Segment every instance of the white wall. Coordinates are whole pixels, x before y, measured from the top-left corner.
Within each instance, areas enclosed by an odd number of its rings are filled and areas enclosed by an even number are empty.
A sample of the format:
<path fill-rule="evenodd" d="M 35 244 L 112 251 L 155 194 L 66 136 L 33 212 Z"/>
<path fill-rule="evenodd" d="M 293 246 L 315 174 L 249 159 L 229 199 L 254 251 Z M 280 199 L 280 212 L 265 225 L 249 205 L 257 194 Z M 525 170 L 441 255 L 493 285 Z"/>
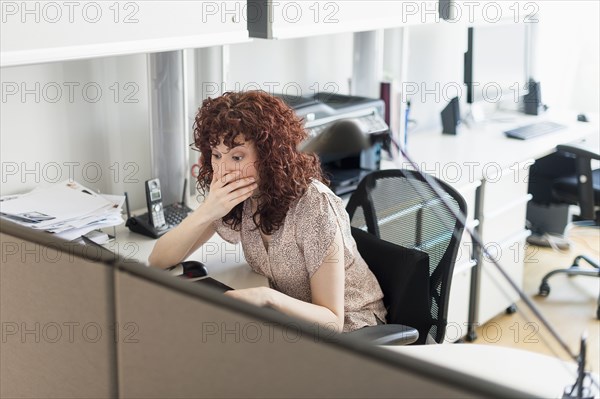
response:
<path fill-rule="evenodd" d="M 466 96 L 463 83 L 463 54 L 467 48 L 467 30 L 464 25 L 441 22 L 435 24 L 419 26 L 409 26 L 408 31 L 408 49 L 407 78 L 404 84 L 406 95 L 411 102 L 410 119 L 417 122 L 413 129 L 409 131 L 409 136 L 419 131 L 439 127 L 441 133 L 441 121 L 440 112 L 454 96 Z M 416 91 L 414 95 L 407 94 Z"/>
<path fill-rule="evenodd" d="M 150 157 L 148 137 L 146 55 L 132 56 L 45 64 L 2 69 L 2 112 L 0 136 L 2 168 L 2 195 L 24 192 L 35 187 L 72 178 L 93 189 L 106 193 L 122 194 L 125 190 L 134 192 L 133 198 L 136 205 L 142 205 L 135 192 L 148 177 Z"/>
<path fill-rule="evenodd" d="M 600 62 L 599 58 L 600 48 L 600 1 L 542 1 L 540 5 L 537 48 L 535 62 L 536 79 L 541 80 L 542 100 L 552 107 L 560 109 L 569 109 L 579 112 L 593 112 L 597 113 L 600 108 Z"/>
<path fill-rule="evenodd" d="M 345 94 L 349 93 L 348 80 L 352 75 L 353 37 L 352 33 L 339 34 L 298 39 L 276 40 L 255 40 L 251 43 L 238 44 L 230 46 L 230 71 L 227 85 L 228 89 L 259 87 L 270 92 L 281 93 L 292 95 L 311 95 L 319 91 L 325 91 Z"/>

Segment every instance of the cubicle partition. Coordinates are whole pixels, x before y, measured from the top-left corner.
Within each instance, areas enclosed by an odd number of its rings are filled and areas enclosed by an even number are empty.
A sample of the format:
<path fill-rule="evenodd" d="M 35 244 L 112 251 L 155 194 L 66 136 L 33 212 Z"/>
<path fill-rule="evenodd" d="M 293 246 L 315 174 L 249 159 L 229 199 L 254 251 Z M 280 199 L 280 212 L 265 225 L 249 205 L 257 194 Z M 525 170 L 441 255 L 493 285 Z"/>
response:
<path fill-rule="evenodd" d="M 0 357 L 0 397 L 260 397 L 474 397 L 526 397 L 523 393 L 429 363 L 380 348 L 286 316 L 273 310 L 260 308 L 229 298 L 212 289 L 173 277 L 163 271 L 95 249 L 54 240 L 49 234 L 32 232 L 3 220 L 1 227 L 2 264 L 0 270 L 0 294 L 2 334 Z"/>
<path fill-rule="evenodd" d="M 99 252 L 93 251 L 86 253 L 86 248 L 56 241 L 31 241 L 8 234 L 4 220 L 0 237 L 1 258 L 0 277 L 0 317 L 1 329 L 0 352 L 0 397 L 40 397 L 103 398 L 117 396 L 116 346 L 110 335 L 109 329 L 115 318 L 113 283 L 113 271 L 110 266 L 94 261 Z"/>

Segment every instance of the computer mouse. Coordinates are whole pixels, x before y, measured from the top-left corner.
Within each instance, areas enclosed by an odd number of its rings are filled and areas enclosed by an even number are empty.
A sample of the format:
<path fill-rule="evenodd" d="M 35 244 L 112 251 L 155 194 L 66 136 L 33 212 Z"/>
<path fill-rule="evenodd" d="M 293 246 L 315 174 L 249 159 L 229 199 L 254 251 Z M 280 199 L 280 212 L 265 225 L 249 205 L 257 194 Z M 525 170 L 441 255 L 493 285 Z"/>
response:
<path fill-rule="evenodd" d="M 182 277 L 190 278 L 194 278 L 203 277 L 208 275 L 208 271 L 205 265 L 198 261 L 185 261 L 181 263 L 183 268 L 183 272 L 181 276 Z"/>
<path fill-rule="evenodd" d="M 577 117 L 577 121 L 584 122 L 588 122 L 588 120 L 585 114 L 578 114 Z"/>

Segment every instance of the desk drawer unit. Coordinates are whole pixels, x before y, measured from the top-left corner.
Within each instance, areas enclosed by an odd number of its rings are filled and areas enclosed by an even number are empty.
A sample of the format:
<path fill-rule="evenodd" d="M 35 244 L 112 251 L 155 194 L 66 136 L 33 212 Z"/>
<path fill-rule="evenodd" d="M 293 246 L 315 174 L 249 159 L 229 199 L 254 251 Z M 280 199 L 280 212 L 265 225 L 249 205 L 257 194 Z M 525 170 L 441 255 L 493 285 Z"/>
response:
<path fill-rule="evenodd" d="M 478 323 L 482 324 L 488 321 L 502 312 L 518 299 L 518 294 L 510 285 L 493 263 L 488 259 L 484 257 L 481 263 L 479 300 L 478 305 Z M 499 248 L 490 252 L 493 258 L 497 260 L 507 273 L 516 283 L 518 287 L 522 287 L 523 279 L 523 268 L 525 249 L 525 240 L 530 234 L 529 230 L 525 230 L 513 237 L 512 237 L 500 244 Z"/>
<path fill-rule="evenodd" d="M 527 208 L 527 204 L 531 198 L 531 194 L 525 194 L 503 207 L 490 212 L 484 212 L 482 225 L 480 230 L 483 241 L 486 246 L 495 246 L 525 229 L 525 221 Z"/>
<path fill-rule="evenodd" d="M 529 166 L 533 164 L 532 160 L 520 163 L 516 163 L 496 173 L 494 168 L 486 168 L 485 178 L 483 188 L 484 188 L 483 207 L 484 212 L 490 212 L 502 208 L 528 193 Z"/>
<path fill-rule="evenodd" d="M 517 163 L 495 175 L 488 175 L 483 184 L 483 196 L 481 200 L 480 228 L 481 236 L 486 248 L 505 269 L 509 275 L 516 282 L 518 287 L 522 289 L 523 269 L 523 257 L 525 241 L 530 232 L 525 228 L 527 205 L 532 196 L 528 192 L 529 166 L 533 164 L 533 159 L 523 162 Z M 479 260 L 479 293 L 476 306 L 477 313 L 476 322 L 483 324 L 504 311 L 518 298 L 518 294 L 514 291 L 492 262 L 482 255 Z"/>

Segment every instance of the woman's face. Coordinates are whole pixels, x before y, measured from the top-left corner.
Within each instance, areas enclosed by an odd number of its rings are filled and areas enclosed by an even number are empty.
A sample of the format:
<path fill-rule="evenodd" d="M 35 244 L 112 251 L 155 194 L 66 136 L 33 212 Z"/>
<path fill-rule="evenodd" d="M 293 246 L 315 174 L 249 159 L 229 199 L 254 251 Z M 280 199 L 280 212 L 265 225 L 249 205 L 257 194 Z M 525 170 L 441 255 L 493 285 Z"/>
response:
<path fill-rule="evenodd" d="M 234 143 L 236 144 L 233 148 L 229 148 L 222 142 L 217 146 L 212 148 L 212 154 L 211 161 L 214 175 L 221 179 L 227 174 L 233 172 L 237 171 L 241 172 L 239 178 L 254 177 L 259 184 L 259 178 L 256 166 L 258 161 L 256 148 L 253 142 L 245 140 L 241 134 L 235 138 Z"/>

